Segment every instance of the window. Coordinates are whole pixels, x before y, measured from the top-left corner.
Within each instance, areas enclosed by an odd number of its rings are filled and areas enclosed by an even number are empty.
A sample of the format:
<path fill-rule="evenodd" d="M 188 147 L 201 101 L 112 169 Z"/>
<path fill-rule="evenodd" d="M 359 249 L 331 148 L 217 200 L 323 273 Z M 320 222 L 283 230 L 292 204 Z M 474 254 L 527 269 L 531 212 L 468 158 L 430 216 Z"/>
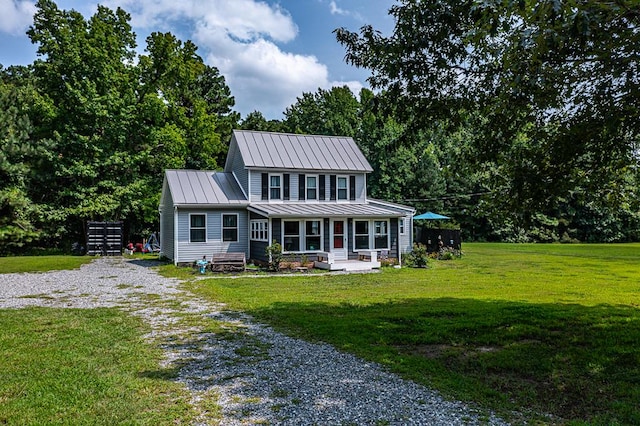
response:
<path fill-rule="evenodd" d="M 284 221 L 283 225 L 284 229 L 284 238 L 283 251 L 300 251 L 300 222 L 296 221 Z"/>
<path fill-rule="evenodd" d="M 388 221 L 374 221 L 374 249 L 388 249 Z"/>
<path fill-rule="evenodd" d="M 370 249 L 383 250 L 389 250 L 389 220 L 356 220 L 355 223 L 354 244 L 355 250 L 366 250 Z M 373 230 L 373 235 L 370 234 L 370 230 Z"/>
<path fill-rule="evenodd" d="M 258 241 L 268 241 L 268 220 L 252 220 L 250 225 L 251 227 L 251 240 Z"/>
<path fill-rule="evenodd" d="M 305 250 L 310 251 L 317 251 L 321 250 L 321 239 L 320 220 L 309 220 L 305 222 Z"/>
<path fill-rule="evenodd" d="M 222 231 L 223 241 L 228 242 L 238 242 L 238 214 L 222 214 Z"/>
<path fill-rule="evenodd" d="M 269 178 L 269 189 L 270 199 L 274 199 L 278 200 L 281 199 L 281 176 L 279 175 L 270 175 Z"/>
<path fill-rule="evenodd" d="M 355 242 L 354 246 L 356 250 L 363 249 L 369 249 L 369 221 L 355 221 L 355 232 L 354 239 L 355 237 Z"/>
<path fill-rule="evenodd" d="M 318 177 L 316 176 L 307 176 L 306 179 L 306 198 L 309 200 L 316 200 L 317 198 L 317 193 Z"/>
<path fill-rule="evenodd" d="M 206 215 L 202 214 L 191 214 L 190 217 L 190 242 L 206 242 Z"/>
<path fill-rule="evenodd" d="M 406 218 L 402 217 L 398 219 L 399 227 L 399 233 L 402 235 L 406 234 L 405 233 L 405 222 Z"/>
<path fill-rule="evenodd" d="M 337 199 L 340 200 L 347 200 L 348 191 L 347 178 L 348 177 L 338 177 L 337 180 Z"/>

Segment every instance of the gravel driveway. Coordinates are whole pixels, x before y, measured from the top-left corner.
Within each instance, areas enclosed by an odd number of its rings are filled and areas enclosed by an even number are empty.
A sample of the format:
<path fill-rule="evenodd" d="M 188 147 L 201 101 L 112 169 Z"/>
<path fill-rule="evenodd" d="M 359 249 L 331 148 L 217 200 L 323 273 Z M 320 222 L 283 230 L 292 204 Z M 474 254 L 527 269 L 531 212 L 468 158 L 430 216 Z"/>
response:
<path fill-rule="evenodd" d="M 501 419 L 478 413 L 463 403 L 446 401 L 435 392 L 389 373 L 379 366 L 337 351 L 329 345 L 310 343 L 285 336 L 241 313 L 225 310 L 223 305 L 204 301 L 180 289 L 178 280 L 161 277 L 152 267 L 155 262 L 130 260 L 122 258 L 99 258 L 77 270 L 30 274 L 0 274 L 0 308 L 19 308 L 31 306 L 86 308 L 117 307 L 142 317 L 154 330 L 146 337 L 153 343 L 161 345 L 165 351 L 165 366 L 179 367 L 179 380 L 191 392 L 196 408 L 202 399 L 216 397 L 222 408 L 221 425 L 271 424 L 296 425 L 387 425 L 505 424 Z M 217 324 L 215 332 L 211 331 L 211 324 Z"/>

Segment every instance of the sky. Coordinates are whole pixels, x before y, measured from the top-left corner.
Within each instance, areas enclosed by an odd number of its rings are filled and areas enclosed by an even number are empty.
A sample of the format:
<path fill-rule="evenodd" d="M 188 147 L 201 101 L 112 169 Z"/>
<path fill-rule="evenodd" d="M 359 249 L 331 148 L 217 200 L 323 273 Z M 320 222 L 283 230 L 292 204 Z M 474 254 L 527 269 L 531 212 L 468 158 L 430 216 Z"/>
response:
<path fill-rule="evenodd" d="M 216 67 L 225 78 L 236 101 L 235 110 L 241 113 L 243 118 L 252 111 L 260 111 L 268 119 L 282 119 L 284 110 L 305 93 L 347 84 L 356 95 L 362 87 L 367 87 L 368 70 L 358 69 L 344 62 L 345 50 L 336 40 L 333 31 L 341 26 L 355 32 L 368 23 L 385 34 L 392 32 L 394 21 L 387 13 L 394 0 L 101 0 L 59 0 L 55 2 L 60 9 L 74 9 L 88 18 L 96 12 L 98 3 L 113 9 L 120 7 L 131 14 L 131 24 L 137 36 L 138 53 L 144 53 L 146 37 L 152 32 L 170 32 L 183 41 L 191 40 L 199 47 L 198 52 L 206 64 Z M 31 64 L 36 58 L 37 46 L 33 45 L 26 34 L 35 11 L 35 0 L 0 0 L 0 64 L 4 66 Z"/>

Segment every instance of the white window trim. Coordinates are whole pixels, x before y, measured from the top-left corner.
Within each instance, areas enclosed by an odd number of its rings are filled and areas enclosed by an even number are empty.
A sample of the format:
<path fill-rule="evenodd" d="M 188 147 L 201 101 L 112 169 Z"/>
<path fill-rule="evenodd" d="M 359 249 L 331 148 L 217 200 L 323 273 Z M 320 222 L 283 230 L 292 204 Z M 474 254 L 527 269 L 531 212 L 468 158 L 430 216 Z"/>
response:
<path fill-rule="evenodd" d="M 371 229 L 372 224 L 370 219 L 354 219 L 353 222 L 353 231 L 352 240 L 354 252 L 357 252 L 363 250 L 371 250 L 371 238 L 372 234 Z M 368 248 L 356 248 L 356 222 L 367 222 L 368 224 Z M 365 234 L 358 234 L 359 236 Z"/>
<path fill-rule="evenodd" d="M 399 235 L 406 235 L 406 217 L 401 217 L 397 219 L 399 220 L 398 221 Z"/>
<path fill-rule="evenodd" d="M 375 250 L 390 250 L 390 223 L 389 219 L 385 219 L 381 220 L 379 219 L 376 219 L 372 220 L 373 227 L 373 231 L 371 239 L 371 243 L 373 243 L 369 245 Z M 375 248 L 375 240 L 376 236 L 375 229 L 375 222 L 385 222 L 386 234 L 386 245 L 385 247 Z"/>
<path fill-rule="evenodd" d="M 348 202 L 349 200 L 349 196 L 350 190 L 349 186 L 350 182 L 349 175 L 337 175 L 336 178 L 336 201 L 339 202 Z M 346 186 L 345 187 L 346 192 L 345 194 L 345 198 L 340 198 L 339 193 L 340 195 L 340 190 L 339 183 L 340 179 L 345 179 Z"/>
<path fill-rule="evenodd" d="M 240 227 L 239 214 L 237 213 L 221 213 L 220 219 L 221 231 L 220 240 L 224 243 L 235 243 L 239 242 L 240 238 L 239 231 Z M 236 226 L 232 228 L 224 226 L 224 216 L 236 216 Z M 236 229 L 236 240 L 224 240 L 224 229 Z"/>
<path fill-rule="evenodd" d="M 268 189 L 269 200 L 273 200 L 282 201 L 284 196 L 284 183 L 283 174 L 281 173 L 269 173 L 268 176 L 269 182 Z M 280 184 L 279 187 L 272 187 L 271 184 L 271 177 L 274 176 L 278 176 Z M 280 192 L 280 197 L 278 198 L 272 198 L 271 196 L 271 192 L 272 188 L 279 188 Z"/>
<path fill-rule="evenodd" d="M 189 213 L 189 230 L 188 239 L 190 244 L 204 244 L 208 242 L 207 228 L 208 216 L 206 213 Z M 192 229 L 204 229 L 205 240 L 203 241 L 199 241 L 195 242 L 191 240 L 191 233 Z M 194 216 L 204 216 L 204 228 L 199 227 L 193 228 L 191 225 L 191 217 Z"/>
<path fill-rule="evenodd" d="M 364 219 L 353 219 L 353 231 L 352 240 L 354 252 L 376 250 L 390 250 L 390 242 L 391 234 L 390 221 L 389 219 L 371 218 L 367 219 L 363 218 Z M 356 222 L 368 222 L 368 249 L 356 249 Z M 375 248 L 375 222 L 386 222 L 387 238 L 387 242 L 386 247 L 379 248 Z"/>
<path fill-rule="evenodd" d="M 309 219 L 291 220 L 282 219 L 281 232 L 281 238 L 283 249 L 283 253 L 291 253 L 296 254 L 313 253 L 320 252 L 324 251 L 324 220 L 321 218 L 307 218 Z M 284 222 L 298 222 L 299 230 L 298 239 L 299 237 L 299 251 L 284 251 L 284 241 L 285 237 L 284 230 L 285 229 Z M 319 222 L 320 227 L 319 231 L 320 243 L 320 248 L 317 250 L 306 250 L 306 222 L 310 222 L 315 221 Z"/>
<path fill-rule="evenodd" d="M 268 225 L 269 221 L 266 219 L 252 219 L 250 222 L 250 240 L 252 241 L 269 242 Z M 263 238 L 260 238 L 261 233 L 263 236 Z"/>
<path fill-rule="evenodd" d="M 305 180 L 304 184 L 305 188 L 305 200 L 307 201 L 311 200 L 312 201 L 318 201 L 319 199 L 319 175 L 315 174 L 310 174 L 312 175 L 305 175 Z M 316 184 L 315 188 L 316 194 L 317 195 L 313 198 L 309 198 L 308 193 L 308 179 L 311 177 L 315 178 Z"/>

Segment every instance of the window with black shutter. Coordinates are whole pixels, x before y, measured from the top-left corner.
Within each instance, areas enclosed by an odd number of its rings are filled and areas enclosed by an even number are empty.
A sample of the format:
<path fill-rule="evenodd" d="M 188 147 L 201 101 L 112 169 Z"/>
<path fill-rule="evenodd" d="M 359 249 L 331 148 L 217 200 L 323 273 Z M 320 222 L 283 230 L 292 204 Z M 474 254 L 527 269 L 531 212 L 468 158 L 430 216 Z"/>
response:
<path fill-rule="evenodd" d="M 269 178 L 268 173 L 262 173 L 261 176 L 261 199 L 264 200 L 268 200 L 269 198 Z"/>
<path fill-rule="evenodd" d="M 305 174 L 299 174 L 299 192 L 298 196 L 299 200 L 305 200 Z"/>
<path fill-rule="evenodd" d="M 330 200 L 336 200 L 336 175 L 330 175 Z"/>
<path fill-rule="evenodd" d="M 325 175 L 320 175 L 319 178 L 319 200 L 325 200 Z"/>
<path fill-rule="evenodd" d="M 283 199 L 285 200 L 289 200 L 290 198 L 290 175 L 288 174 L 283 174 Z"/>
<path fill-rule="evenodd" d="M 356 190 L 355 185 L 356 181 L 356 177 L 352 175 L 353 176 L 349 176 L 349 194 L 350 200 L 355 200 L 356 198 Z"/>

